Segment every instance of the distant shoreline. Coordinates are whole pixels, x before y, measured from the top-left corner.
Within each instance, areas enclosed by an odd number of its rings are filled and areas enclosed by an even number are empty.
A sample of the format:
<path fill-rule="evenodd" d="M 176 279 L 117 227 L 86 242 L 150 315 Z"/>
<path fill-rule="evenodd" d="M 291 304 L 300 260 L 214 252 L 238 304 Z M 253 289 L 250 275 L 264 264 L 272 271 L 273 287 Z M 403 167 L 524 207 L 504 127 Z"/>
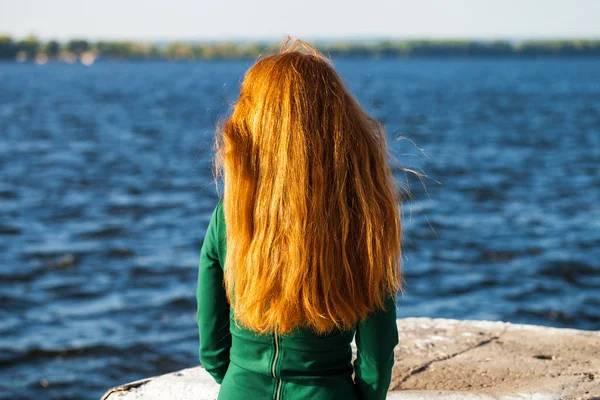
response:
<path fill-rule="evenodd" d="M 69 63 L 79 62 L 88 65 L 98 60 L 198 60 L 255 59 L 263 54 L 272 54 L 277 52 L 279 42 L 249 42 L 245 43 L 229 42 L 192 43 L 182 42 L 172 42 L 163 44 L 127 41 L 100 41 L 94 42 L 81 39 L 76 39 L 65 42 L 49 41 L 43 42 L 32 36 L 22 40 L 15 40 L 9 36 L 0 36 L 0 61 L 34 62 L 38 64 L 44 64 L 50 61 L 61 61 Z M 491 58 L 495 57 L 528 58 L 552 57 L 557 58 L 580 57 L 600 57 L 600 39 L 582 39 L 580 40 L 527 40 L 516 42 L 505 40 L 486 41 L 472 40 L 384 40 L 373 42 L 335 41 L 315 46 L 323 53 L 333 58 L 366 58 L 381 59 L 404 58 Z"/>
<path fill-rule="evenodd" d="M 545 60 L 561 60 L 566 61 L 570 60 L 589 61 L 591 62 L 600 61 L 600 55 L 573 56 L 555 55 L 542 56 L 536 55 L 511 56 L 507 55 L 489 56 L 467 56 L 453 55 L 435 56 L 437 55 L 427 56 L 422 55 L 416 56 L 382 57 L 366 56 L 336 56 L 329 57 L 335 60 L 348 60 L 365 61 L 369 60 L 406 61 L 424 61 L 428 60 L 449 61 L 472 61 L 474 62 L 490 60 L 535 61 L 543 62 Z M 62 65 L 74 65 L 81 64 L 85 65 L 119 63 L 175 63 L 179 64 L 186 63 L 214 62 L 233 61 L 253 61 L 257 59 L 253 57 L 225 57 L 186 59 L 177 59 L 155 58 L 142 59 L 138 58 L 101 58 L 87 59 L 89 60 L 76 58 L 72 60 L 54 59 L 43 59 L 24 60 L 0 59 L 0 65 L 47 65 L 51 64 Z"/>

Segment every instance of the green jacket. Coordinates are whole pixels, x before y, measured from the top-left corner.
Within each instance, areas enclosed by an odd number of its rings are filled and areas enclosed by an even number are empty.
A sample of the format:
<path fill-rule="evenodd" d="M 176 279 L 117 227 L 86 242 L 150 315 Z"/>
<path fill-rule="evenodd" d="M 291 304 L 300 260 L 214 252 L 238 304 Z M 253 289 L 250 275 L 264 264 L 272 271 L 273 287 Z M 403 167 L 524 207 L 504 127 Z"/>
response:
<path fill-rule="evenodd" d="M 221 386 L 218 399 L 225 400 L 249 399 L 254 400 L 270 399 L 281 400 L 306 399 L 339 400 L 366 399 L 385 399 L 391 380 L 391 372 L 394 361 L 394 348 L 398 342 L 395 299 L 390 299 L 385 311 L 375 313 L 349 331 L 336 331 L 327 335 L 317 335 L 309 330 L 300 329 L 291 334 L 261 334 L 236 326 L 223 286 L 223 268 L 226 251 L 226 231 L 222 199 L 214 210 L 205 236 L 200 255 L 197 294 L 197 319 L 200 340 L 199 349 L 199 361 Z M 352 365 L 351 341 L 355 336 L 357 357 Z"/>

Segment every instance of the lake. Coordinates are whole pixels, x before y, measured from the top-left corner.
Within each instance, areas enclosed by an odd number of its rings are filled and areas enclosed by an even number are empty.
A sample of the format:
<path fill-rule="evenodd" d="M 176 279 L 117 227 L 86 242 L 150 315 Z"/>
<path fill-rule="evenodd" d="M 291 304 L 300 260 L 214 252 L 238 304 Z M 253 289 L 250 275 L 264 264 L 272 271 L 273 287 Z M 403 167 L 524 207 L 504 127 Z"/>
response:
<path fill-rule="evenodd" d="M 0 62 L 0 275 L 0 341 L 0 398 L 57 399 L 99 398 L 106 389 L 122 383 L 198 365 L 195 292 L 199 254 L 207 224 L 217 200 L 210 163 L 214 127 L 236 97 L 248 61 L 144 62 L 99 62 L 90 66 L 50 63 L 44 66 Z M 434 59 L 334 60 L 335 66 L 366 110 L 385 124 L 391 150 L 401 164 L 425 175 L 422 180 L 395 167 L 395 177 L 409 187 L 414 199 L 403 204 L 405 296 L 398 298 L 398 316 L 496 320 L 582 329 L 600 330 L 600 59 L 497 59 Z"/>

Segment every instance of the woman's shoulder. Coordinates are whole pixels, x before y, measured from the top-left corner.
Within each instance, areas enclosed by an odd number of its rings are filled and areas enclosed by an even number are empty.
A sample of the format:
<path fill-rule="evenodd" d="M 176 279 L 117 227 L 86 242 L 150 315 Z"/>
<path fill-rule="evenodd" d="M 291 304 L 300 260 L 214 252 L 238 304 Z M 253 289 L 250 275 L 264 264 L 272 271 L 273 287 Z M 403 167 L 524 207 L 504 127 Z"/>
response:
<path fill-rule="evenodd" d="M 225 259 L 226 253 L 226 244 L 227 240 L 226 235 L 226 228 L 224 212 L 223 207 L 223 200 L 219 199 L 215 208 L 217 222 L 218 232 L 219 258 L 223 267 Z"/>
<path fill-rule="evenodd" d="M 218 219 L 220 223 L 224 223 L 225 222 L 223 206 L 223 199 L 219 199 L 216 205 L 216 211 Z"/>

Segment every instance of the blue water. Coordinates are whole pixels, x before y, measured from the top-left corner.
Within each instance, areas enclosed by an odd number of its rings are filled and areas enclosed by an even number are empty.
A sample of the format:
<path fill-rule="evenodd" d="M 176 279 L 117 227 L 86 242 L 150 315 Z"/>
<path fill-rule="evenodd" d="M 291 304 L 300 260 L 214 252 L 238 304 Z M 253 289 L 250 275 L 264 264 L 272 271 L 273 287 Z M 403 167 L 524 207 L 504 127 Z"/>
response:
<path fill-rule="evenodd" d="M 195 291 L 199 251 L 216 196 L 209 164 L 214 126 L 236 96 L 238 84 L 251 61 L 204 61 L 187 63 L 147 62 L 98 63 L 91 66 L 56 64 L 42 66 L 0 63 L 0 300 L 0 398 L 59 399 L 99 398 L 106 389 L 122 383 L 197 365 L 197 329 L 195 319 Z M 404 203 L 404 264 L 407 294 L 398 300 L 398 315 L 498 320 L 595 330 L 600 328 L 600 60 L 487 60 L 337 60 L 336 67 L 365 108 L 386 125 L 391 149 L 403 165 L 425 174 L 422 181 L 396 168 L 397 179 L 409 186 L 416 200 Z"/>

